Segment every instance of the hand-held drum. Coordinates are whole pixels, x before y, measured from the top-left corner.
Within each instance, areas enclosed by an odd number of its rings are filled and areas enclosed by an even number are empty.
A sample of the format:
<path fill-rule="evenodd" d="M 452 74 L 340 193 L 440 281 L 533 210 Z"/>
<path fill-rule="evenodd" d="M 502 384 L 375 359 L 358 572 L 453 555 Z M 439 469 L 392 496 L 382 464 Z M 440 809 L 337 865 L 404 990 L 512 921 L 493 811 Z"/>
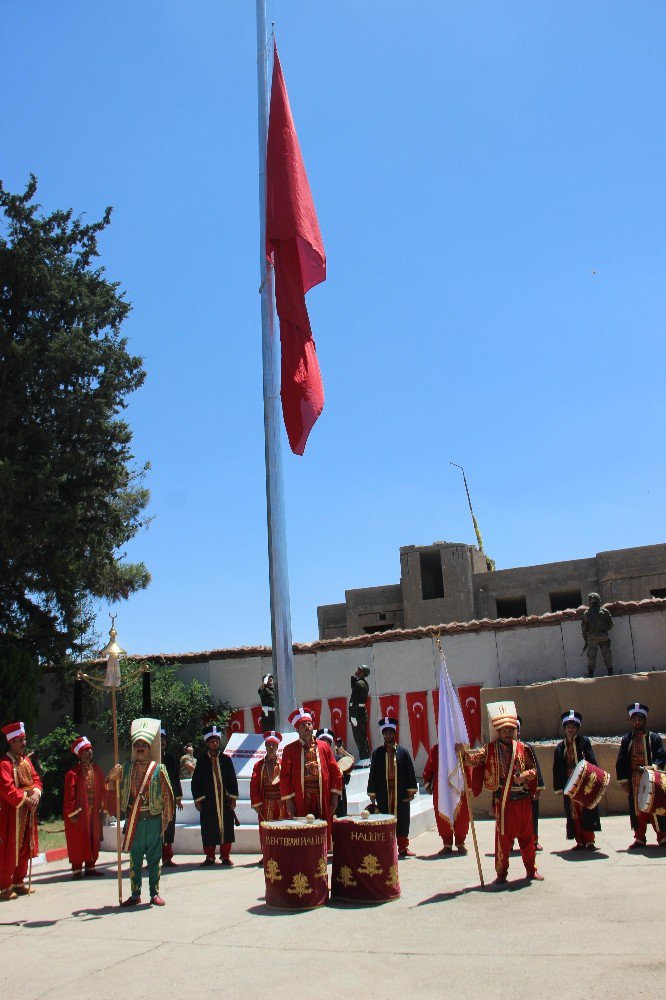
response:
<path fill-rule="evenodd" d="M 309 822 L 304 818 L 296 818 L 262 823 L 264 854 L 265 897 L 267 905 L 274 908 L 294 910 L 312 909 L 323 905 L 328 901 L 327 847 L 328 825 L 324 820 L 313 820 Z"/>
<path fill-rule="evenodd" d="M 378 813 L 366 817 L 333 818 L 333 859 L 331 889 L 331 898 L 370 902 L 384 902 L 400 897 L 395 816 Z"/>
<path fill-rule="evenodd" d="M 583 759 L 578 762 L 571 775 L 564 789 L 564 793 L 584 809 L 592 809 L 596 807 L 603 796 L 610 780 L 610 774 L 602 769 Z"/>
<path fill-rule="evenodd" d="M 640 780 L 637 799 L 638 807 L 641 812 L 658 815 L 666 815 L 666 772 L 645 768 Z"/>

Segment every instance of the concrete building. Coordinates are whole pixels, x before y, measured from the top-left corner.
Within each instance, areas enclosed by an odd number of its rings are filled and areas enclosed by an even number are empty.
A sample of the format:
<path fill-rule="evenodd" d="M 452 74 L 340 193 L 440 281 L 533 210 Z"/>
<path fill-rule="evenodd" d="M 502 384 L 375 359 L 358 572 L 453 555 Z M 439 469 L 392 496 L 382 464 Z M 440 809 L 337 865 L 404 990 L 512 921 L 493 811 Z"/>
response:
<path fill-rule="evenodd" d="M 400 549 L 401 582 L 384 586 L 346 590 L 344 603 L 320 606 L 317 610 L 320 640 L 474 620 L 517 618 L 580 607 L 591 590 L 599 593 L 603 603 L 666 597 L 666 544 L 662 544 L 602 552 L 593 557 L 497 571 L 486 555 L 474 546 L 440 541 L 427 546 L 405 546 Z"/>

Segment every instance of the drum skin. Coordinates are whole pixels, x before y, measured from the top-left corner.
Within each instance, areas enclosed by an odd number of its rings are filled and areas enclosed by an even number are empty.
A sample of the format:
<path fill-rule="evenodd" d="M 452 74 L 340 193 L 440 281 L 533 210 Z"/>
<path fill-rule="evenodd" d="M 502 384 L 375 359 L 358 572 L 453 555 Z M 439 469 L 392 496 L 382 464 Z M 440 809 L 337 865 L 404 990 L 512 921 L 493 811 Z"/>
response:
<path fill-rule="evenodd" d="M 355 817 L 333 818 L 333 861 L 331 887 L 331 898 L 360 902 L 382 903 L 398 898 L 400 894 L 396 832 L 396 818 L 391 815 L 374 814 L 367 818 Z"/>
<path fill-rule="evenodd" d="M 584 809 L 592 809 L 596 807 L 605 793 L 607 787 L 610 780 L 610 774 L 599 767 L 592 764 L 586 760 L 581 760 L 575 767 L 567 784 L 564 789 L 564 793 Z"/>
<path fill-rule="evenodd" d="M 265 897 L 267 905 L 273 908 L 288 910 L 305 910 L 323 906 L 328 899 L 327 848 L 327 823 L 322 820 L 306 821 L 303 817 L 285 820 L 261 823 L 264 839 L 264 871 L 266 891 Z"/>
<path fill-rule="evenodd" d="M 652 815 L 666 816 L 666 772 L 645 768 L 641 777 L 638 792 L 638 807 L 641 812 Z"/>

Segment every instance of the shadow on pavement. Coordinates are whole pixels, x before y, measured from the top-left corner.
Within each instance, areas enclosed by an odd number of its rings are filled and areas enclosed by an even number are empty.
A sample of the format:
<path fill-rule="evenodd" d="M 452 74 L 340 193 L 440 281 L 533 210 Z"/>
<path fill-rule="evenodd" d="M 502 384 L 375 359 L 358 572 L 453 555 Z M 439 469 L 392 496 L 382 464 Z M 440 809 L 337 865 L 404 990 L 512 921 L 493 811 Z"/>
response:
<path fill-rule="evenodd" d="M 135 906 L 127 907 L 121 907 L 119 904 L 109 905 L 93 908 L 83 908 L 78 910 L 72 911 L 72 917 L 76 918 L 99 919 L 105 916 L 114 915 L 120 915 L 150 909 L 152 909 L 151 904 L 146 901 Z"/>
<path fill-rule="evenodd" d="M 313 909 L 318 909 L 320 908 L 300 909 L 302 910 L 279 909 L 271 907 L 264 903 L 258 902 L 257 905 L 248 908 L 247 912 L 255 915 L 267 917 L 275 917 L 296 916 L 307 915 Z"/>
<path fill-rule="evenodd" d="M 470 893 L 477 892 L 483 892 L 490 888 L 487 884 L 485 887 L 478 885 L 466 887 L 461 889 L 438 893 L 433 896 L 421 901 L 412 908 L 416 908 L 430 904 L 450 901 Z M 500 888 L 507 888 L 510 886 L 506 885 Z"/>
<path fill-rule="evenodd" d="M 570 848 L 551 852 L 551 855 L 560 857 L 569 862 L 585 862 L 604 859 L 609 859 L 609 855 L 600 850 L 592 851 L 587 850 L 579 851 Z"/>

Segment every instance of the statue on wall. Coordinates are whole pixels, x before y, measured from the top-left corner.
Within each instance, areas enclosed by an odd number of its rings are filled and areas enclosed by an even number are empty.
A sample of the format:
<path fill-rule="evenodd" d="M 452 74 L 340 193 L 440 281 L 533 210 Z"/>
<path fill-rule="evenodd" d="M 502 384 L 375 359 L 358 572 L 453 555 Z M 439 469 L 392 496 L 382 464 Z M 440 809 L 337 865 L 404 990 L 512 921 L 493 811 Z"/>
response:
<path fill-rule="evenodd" d="M 611 614 L 605 607 L 601 607 L 601 596 L 596 593 L 590 593 L 587 598 L 588 606 L 583 615 L 581 626 L 584 643 L 583 652 L 587 649 L 588 669 L 588 676 L 592 678 L 595 674 L 597 655 L 600 650 L 609 675 L 613 675 L 613 664 L 609 632 L 613 625 L 613 620 Z"/>
<path fill-rule="evenodd" d="M 357 764 L 368 763 L 370 756 L 370 750 L 367 733 L 367 716 L 366 703 L 369 696 L 369 686 L 367 680 L 371 670 L 365 665 L 359 665 L 351 677 L 351 695 L 349 703 L 349 720 L 351 724 L 353 734 L 358 750 L 359 759 Z"/>

